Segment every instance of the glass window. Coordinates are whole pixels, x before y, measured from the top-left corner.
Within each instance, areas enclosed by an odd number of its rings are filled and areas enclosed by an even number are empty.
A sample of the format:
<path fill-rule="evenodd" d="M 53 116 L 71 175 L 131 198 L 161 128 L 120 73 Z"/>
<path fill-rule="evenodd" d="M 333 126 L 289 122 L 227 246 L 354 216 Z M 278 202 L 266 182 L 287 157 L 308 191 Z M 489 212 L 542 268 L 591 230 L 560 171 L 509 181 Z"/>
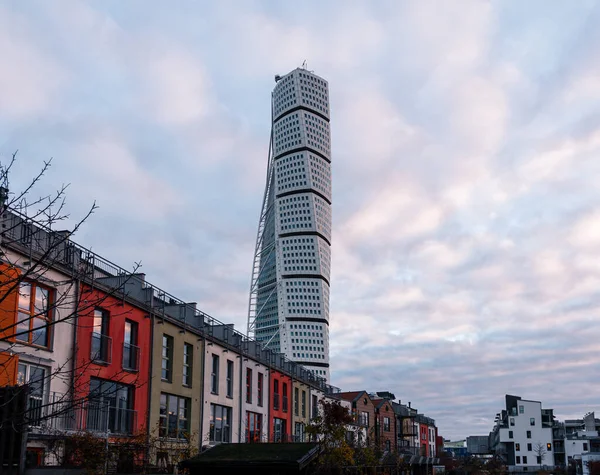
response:
<path fill-rule="evenodd" d="M 298 416 L 299 414 L 299 388 L 295 387 L 297 388 L 294 388 L 294 415 Z"/>
<path fill-rule="evenodd" d="M 232 398 L 233 396 L 233 361 L 229 360 L 227 360 L 227 376 L 226 374 L 227 380 L 226 379 L 227 385 L 227 394 L 226 392 L 227 397 Z"/>
<path fill-rule="evenodd" d="M 535 426 L 535 418 L 530 418 L 530 424 L 531 426 Z"/>
<path fill-rule="evenodd" d="M 532 451 L 532 445 L 533 444 L 529 443 L 527 445 L 527 451 Z"/>
<path fill-rule="evenodd" d="M 306 391 L 303 390 L 302 393 L 302 407 L 301 405 L 302 411 L 302 417 L 306 417 Z"/>
<path fill-rule="evenodd" d="M 211 415 L 209 431 L 209 441 L 215 443 L 226 443 L 231 442 L 230 434 L 231 414 L 231 408 L 229 407 L 213 404 L 211 404 Z"/>
<path fill-rule="evenodd" d="M 519 405 L 519 413 L 522 414 L 524 413 L 524 407 L 523 405 Z"/>
<path fill-rule="evenodd" d="M 134 424 L 136 413 L 133 409 L 133 397 L 134 391 L 132 386 L 122 384 L 111 381 L 94 378 L 90 378 L 90 389 L 88 398 L 87 417 L 87 430 L 106 432 L 108 429 L 111 433 L 124 434 L 132 434 L 134 429 Z"/>
<path fill-rule="evenodd" d="M 522 458 L 523 460 L 523 464 L 527 464 L 527 456 L 523 456 Z"/>
<path fill-rule="evenodd" d="M 22 282 L 19 285 L 18 312 L 18 318 L 15 337 L 18 341 L 34 345 L 45 347 L 49 347 L 49 325 L 51 320 L 50 315 L 50 290 L 40 286 L 36 283 Z"/>
<path fill-rule="evenodd" d="M 160 401 L 159 424 L 159 437 L 166 438 L 171 438 L 185 440 L 189 440 L 190 430 L 190 414 L 191 400 L 188 398 L 180 397 L 165 393 L 161 393 Z"/>
<path fill-rule="evenodd" d="M 508 436 L 511 440 L 513 437 L 513 431 L 509 431 L 508 434 Z"/>
<path fill-rule="evenodd" d="M 263 386 L 264 378 L 263 373 L 259 372 L 257 376 L 258 376 L 257 383 L 257 402 L 258 406 L 262 406 L 263 404 Z"/>
<path fill-rule="evenodd" d="M 93 316 L 93 328 L 91 338 L 91 359 L 98 362 L 109 363 L 111 362 L 112 341 L 109 335 L 109 323 L 110 315 L 106 310 L 100 309 L 95 309 Z"/>
<path fill-rule="evenodd" d="M 520 445 L 521 444 L 517 443 L 515 445 L 515 451 L 520 451 Z"/>
<path fill-rule="evenodd" d="M 193 345 L 188 343 L 184 343 L 183 354 L 183 372 L 182 383 L 184 386 L 191 387 L 192 385 L 192 379 L 193 357 Z"/>
<path fill-rule="evenodd" d="M 20 385 L 28 384 L 30 388 L 27 399 L 27 415 L 29 424 L 33 426 L 39 426 L 42 422 L 42 411 L 44 403 L 44 390 L 46 373 L 45 369 L 37 366 L 21 363 L 18 364 L 17 384 Z"/>
<path fill-rule="evenodd" d="M 526 437 L 530 439 L 531 439 L 531 431 L 526 431 Z"/>
<path fill-rule="evenodd" d="M 252 381 L 253 377 L 252 373 L 252 369 L 248 368 L 246 370 L 246 403 L 252 404 Z"/>
<path fill-rule="evenodd" d="M 122 364 L 124 369 L 131 370 L 139 370 L 139 348 L 137 345 L 138 326 L 137 322 L 126 320 L 124 329 L 123 358 Z"/>
<path fill-rule="evenodd" d="M 163 381 L 170 382 L 172 381 L 173 349 L 173 337 L 163 334 L 162 341 L 162 349 L 161 372 L 161 378 Z"/>
<path fill-rule="evenodd" d="M 515 425 L 515 421 L 514 418 L 511 417 L 510 420 L 510 426 L 514 426 Z"/>
<path fill-rule="evenodd" d="M 211 392 L 214 394 L 218 394 L 219 378 L 219 356 L 214 354 L 212 356 L 212 360 L 211 383 Z"/>
<path fill-rule="evenodd" d="M 285 442 L 287 438 L 286 425 L 286 420 L 278 418 L 274 418 L 273 431 L 273 442 Z"/>
<path fill-rule="evenodd" d="M 521 458 L 520 456 L 516 456 L 516 463 L 519 464 L 521 463 Z"/>
<path fill-rule="evenodd" d="M 384 422 L 383 427 L 384 431 L 390 431 L 390 418 L 388 417 L 384 417 Z"/>
<path fill-rule="evenodd" d="M 252 443 L 253 442 L 261 442 L 262 418 L 262 414 L 251 412 L 247 412 L 246 429 L 246 442 Z"/>

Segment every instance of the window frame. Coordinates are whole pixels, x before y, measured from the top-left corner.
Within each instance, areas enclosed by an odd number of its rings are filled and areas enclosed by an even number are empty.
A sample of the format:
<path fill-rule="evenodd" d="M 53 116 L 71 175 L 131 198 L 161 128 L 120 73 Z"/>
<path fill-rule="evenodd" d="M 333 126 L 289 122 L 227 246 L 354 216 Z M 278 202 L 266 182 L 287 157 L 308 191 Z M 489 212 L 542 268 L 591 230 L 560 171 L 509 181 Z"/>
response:
<path fill-rule="evenodd" d="M 257 405 L 261 407 L 263 406 L 263 395 L 264 375 L 262 372 L 258 372 L 257 375 Z"/>
<path fill-rule="evenodd" d="M 193 365 L 194 349 L 194 345 L 190 343 L 184 342 L 183 348 L 182 369 L 182 385 L 186 387 L 191 388 L 192 386 L 193 374 Z"/>
<path fill-rule="evenodd" d="M 27 280 L 19 283 L 17 291 L 17 307 L 14 338 L 16 342 L 40 348 L 51 349 L 52 312 L 53 308 L 55 290 L 47 286 L 41 285 L 36 282 Z M 35 328 L 34 324 L 36 320 L 42 320 L 43 324 L 37 330 L 44 329 L 45 333 L 45 344 L 40 344 L 33 341 L 33 336 Z M 37 288 L 46 292 L 46 307 L 41 313 L 36 309 L 37 297 Z M 21 306 L 22 286 L 26 285 L 29 286 L 29 304 L 27 309 Z M 19 325 L 27 322 L 28 330 L 19 329 Z M 19 318 L 22 313 L 26 318 L 22 320 Z M 26 335 L 27 339 L 23 339 Z"/>
<path fill-rule="evenodd" d="M 172 336 L 163 333 L 162 337 L 161 348 L 161 381 L 165 382 L 172 383 L 173 371 L 173 361 L 174 343 L 174 339 Z M 164 364 L 166 360 L 166 368 Z M 164 353 L 166 348 L 166 354 Z"/>
<path fill-rule="evenodd" d="M 248 404 L 252 404 L 252 395 L 253 389 L 252 385 L 253 379 L 253 372 L 251 368 L 246 368 L 246 403 Z"/>
<path fill-rule="evenodd" d="M 384 415 L 383 425 L 383 429 L 385 432 L 389 432 L 391 427 L 390 422 L 391 422 L 389 417 L 385 416 Z M 430 432 L 430 437 L 431 435 L 431 430 Z"/>
<path fill-rule="evenodd" d="M 211 393 L 215 395 L 219 395 L 219 379 L 220 359 L 220 355 L 213 353 L 211 361 Z"/>
<path fill-rule="evenodd" d="M 191 398 L 175 395 L 168 393 L 161 392 L 159 402 L 159 438 L 175 440 L 190 440 L 191 412 Z M 170 400 L 174 398 L 177 410 L 175 428 L 175 436 L 173 437 L 169 431 L 169 414 Z M 182 418 L 181 416 L 182 402 L 183 402 L 184 413 L 187 412 L 186 417 Z M 186 427 L 182 430 L 180 423 L 181 420 L 185 421 Z M 164 413 L 162 412 L 164 406 Z M 163 397 L 165 402 L 163 403 Z"/>
<path fill-rule="evenodd" d="M 226 375 L 226 384 L 227 382 L 226 391 L 226 397 L 229 398 L 233 398 L 233 384 L 234 368 L 234 364 L 232 360 L 227 360 Z"/>
<path fill-rule="evenodd" d="M 92 320 L 92 331 L 90 335 L 91 339 L 91 347 L 90 358 L 94 363 L 107 365 L 111 363 L 112 359 L 112 339 L 110 335 L 111 326 L 110 323 L 110 312 L 102 307 L 97 307 L 93 309 Z M 95 341 L 99 338 L 100 343 L 99 348 L 95 352 Z M 95 331 L 97 328 L 97 319 L 101 320 L 99 327 L 100 332 Z"/>
<path fill-rule="evenodd" d="M 251 411 L 246 411 L 246 443 L 254 443 L 261 442 L 262 438 L 263 420 L 263 414 Z M 250 430 L 252 426 L 254 430 Z"/>
<path fill-rule="evenodd" d="M 231 443 L 232 435 L 231 431 L 232 413 L 232 407 L 211 403 L 210 406 L 209 433 L 209 443 Z M 220 433 L 221 435 L 220 440 L 216 440 L 217 420 L 221 421 Z M 225 433 L 227 436 L 228 440 L 223 440 Z M 220 417 L 217 419 L 217 412 L 220 412 Z M 227 430 L 223 429 L 227 428 Z"/>
<path fill-rule="evenodd" d="M 34 364 L 24 361 L 17 362 L 17 385 L 29 385 L 30 389 L 27 394 L 27 417 L 29 425 L 36 427 L 41 426 L 35 422 L 40 421 L 42 417 L 43 407 L 46 403 L 49 395 L 47 389 L 47 385 L 51 368 Z M 42 372 L 41 380 L 37 380 L 31 381 L 32 375 L 32 369 L 37 370 Z M 24 368 L 23 380 L 20 379 L 21 372 L 21 368 Z M 35 384 L 40 387 L 35 388 Z"/>
<path fill-rule="evenodd" d="M 139 323 L 130 319 L 126 319 L 124 324 L 122 364 L 122 368 L 126 371 L 139 371 L 139 363 L 140 349 L 138 345 L 139 329 Z M 129 336 L 130 342 L 126 341 L 127 331 L 127 325 L 130 326 Z M 129 366 L 126 366 L 125 359 L 127 353 L 129 356 Z M 129 348 L 126 349 L 127 345 Z"/>

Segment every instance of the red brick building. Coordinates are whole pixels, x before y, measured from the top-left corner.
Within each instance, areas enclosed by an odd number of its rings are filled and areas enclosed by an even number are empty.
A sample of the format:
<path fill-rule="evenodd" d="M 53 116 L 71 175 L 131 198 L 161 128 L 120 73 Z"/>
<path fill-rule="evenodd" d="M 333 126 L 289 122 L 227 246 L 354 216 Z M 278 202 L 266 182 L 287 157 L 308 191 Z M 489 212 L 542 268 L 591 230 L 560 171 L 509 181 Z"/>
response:
<path fill-rule="evenodd" d="M 386 451 L 397 450 L 396 423 L 396 417 L 390 400 L 383 398 L 378 399 L 372 399 L 375 411 L 375 425 L 376 443 L 379 448 Z"/>
<path fill-rule="evenodd" d="M 343 392 L 339 393 L 340 398 L 351 403 L 352 410 L 352 414 L 357 424 L 366 428 L 367 436 L 367 443 L 376 442 L 376 435 L 375 424 L 376 422 L 375 407 L 369 395 L 366 391 L 355 391 L 351 392 Z"/>

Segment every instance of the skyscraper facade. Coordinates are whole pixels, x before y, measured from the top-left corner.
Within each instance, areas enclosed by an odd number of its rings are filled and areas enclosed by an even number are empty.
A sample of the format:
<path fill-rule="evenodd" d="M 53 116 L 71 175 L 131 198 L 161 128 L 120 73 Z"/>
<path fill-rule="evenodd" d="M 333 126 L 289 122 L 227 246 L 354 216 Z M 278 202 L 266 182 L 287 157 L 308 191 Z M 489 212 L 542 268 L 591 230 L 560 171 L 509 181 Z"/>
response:
<path fill-rule="evenodd" d="M 266 182 L 256 244 L 249 303 L 248 333 L 275 351 L 280 352 L 329 381 L 329 303 L 331 246 L 331 163 L 329 97 L 327 81 L 305 69 L 298 68 L 284 76 L 276 76 L 276 85 L 272 94 L 272 123 Z"/>

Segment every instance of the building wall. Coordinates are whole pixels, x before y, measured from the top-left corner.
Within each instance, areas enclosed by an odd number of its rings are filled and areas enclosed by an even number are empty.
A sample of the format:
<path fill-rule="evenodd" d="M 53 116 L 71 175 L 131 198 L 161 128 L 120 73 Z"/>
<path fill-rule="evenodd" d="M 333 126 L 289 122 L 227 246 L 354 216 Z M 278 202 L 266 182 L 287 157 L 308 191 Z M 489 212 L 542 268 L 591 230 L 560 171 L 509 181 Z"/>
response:
<path fill-rule="evenodd" d="M 188 416 L 190 445 L 197 447 L 200 441 L 201 428 L 202 394 L 203 386 L 202 373 L 204 341 L 198 335 L 188 331 L 184 331 L 178 326 L 166 320 L 153 316 L 152 366 L 149 429 L 150 435 L 161 438 L 161 445 L 169 454 L 169 463 L 173 463 L 171 452 L 183 445 L 189 444 L 184 440 L 162 435 L 159 426 L 161 410 L 161 394 L 190 399 L 190 410 Z M 162 379 L 162 361 L 163 339 L 164 334 L 173 338 L 172 369 L 172 375 L 170 379 Z M 184 343 L 193 346 L 191 378 L 191 384 L 184 385 L 183 378 Z"/>
<path fill-rule="evenodd" d="M 270 399 L 270 409 L 269 441 L 275 441 L 275 433 L 274 429 L 275 419 L 280 419 L 285 421 L 285 431 L 281 432 L 284 434 L 284 440 L 290 440 L 292 433 L 292 409 L 290 396 L 293 387 L 291 377 L 271 368 L 270 375 L 270 389 L 269 393 Z M 284 410 L 284 404 L 283 400 L 284 394 L 284 384 L 287 389 L 287 409 Z M 276 400 L 276 387 L 279 396 Z"/>
<path fill-rule="evenodd" d="M 222 346 L 216 341 L 207 340 L 204 349 L 204 397 L 202 427 L 202 445 L 213 445 L 220 442 L 210 439 L 210 428 L 212 415 L 211 410 L 211 405 L 215 405 L 230 409 L 231 416 L 229 425 L 230 437 L 229 442 L 234 443 L 244 439 L 245 433 L 240 424 L 241 384 L 240 377 L 241 373 L 240 366 L 241 357 L 229 348 Z M 212 386 L 213 356 L 218 356 L 218 375 L 216 389 Z M 232 374 L 232 387 L 231 398 L 227 393 L 228 386 L 227 377 L 227 370 L 228 362 L 232 363 L 233 367 Z"/>
<path fill-rule="evenodd" d="M 82 307 L 80 307 L 77 328 L 77 340 L 76 363 L 78 367 L 78 377 L 75 382 L 75 392 L 82 397 L 87 397 L 90 391 L 90 377 L 98 378 L 131 386 L 133 390 L 133 408 L 136 412 L 133 429 L 135 433 L 142 432 L 147 428 L 148 398 L 148 384 L 150 369 L 150 361 L 152 356 L 148 350 L 151 346 L 151 325 L 147 310 L 134 306 L 123 299 L 115 298 L 105 291 L 82 284 L 81 291 Z M 97 308 L 109 313 L 108 334 L 112 342 L 109 348 L 110 362 L 101 363 L 91 359 L 94 312 Z M 135 322 L 138 328 L 137 345 L 139 349 L 139 369 L 135 371 L 124 369 L 123 364 L 123 346 L 126 320 Z"/>
<path fill-rule="evenodd" d="M 376 407 L 377 435 L 378 435 L 377 442 L 380 448 L 385 449 L 387 441 L 391 450 L 395 450 L 397 448 L 396 431 L 396 419 L 395 414 L 391 405 L 389 402 L 382 402 L 377 409 Z M 385 425 L 385 417 L 389 418 L 389 429 L 386 430 Z"/>
<path fill-rule="evenodd" d="M 242 364 L 242 435 L 241 442 L 248 441 L 249 419 L 249 413 L 257 414 L 261 414 L 261 423 L 260 436 L 257 441 L 267 442 L 268 438 L 269 418 L 269 371 L 268 367 L 250 358 L 244 357 Z M 246 397 L 247 370 L 251 370 L 251 398 L 249 403 Z M 262 402 L 259 401 L 259 395 L 258 384 L 259 374 L 262 375 Z"/>
<path fill-rule="evenodd" d="M 368 423 L 366 426 L 367 438 L 367 442 L 375 442 L 375 408 L 370 398 L 366 392 L 364 392 L 352 402 L 352 409 L 355 420 L 361 425 L 361 413 L 365 411 L 368 415 Z M 344 397 L 342 392 L 342 398 Z"/>
<path fill-rule="evenodd" d="M 307 440 L 307 437 L 302 437 L 303 431 L 310 421 L 310 406 L 311 402 L 310 391 L 310 387 L 298 380 L 293 380 L 292 414 L 294 418 L 292 418 L 294 427 L 292 431 L 295 441 L 303 442 Z M 297 426 L 299 423 L 304 427 L 299 431 Z M 304 405 L 302 402 L 304 397 Z"/>

